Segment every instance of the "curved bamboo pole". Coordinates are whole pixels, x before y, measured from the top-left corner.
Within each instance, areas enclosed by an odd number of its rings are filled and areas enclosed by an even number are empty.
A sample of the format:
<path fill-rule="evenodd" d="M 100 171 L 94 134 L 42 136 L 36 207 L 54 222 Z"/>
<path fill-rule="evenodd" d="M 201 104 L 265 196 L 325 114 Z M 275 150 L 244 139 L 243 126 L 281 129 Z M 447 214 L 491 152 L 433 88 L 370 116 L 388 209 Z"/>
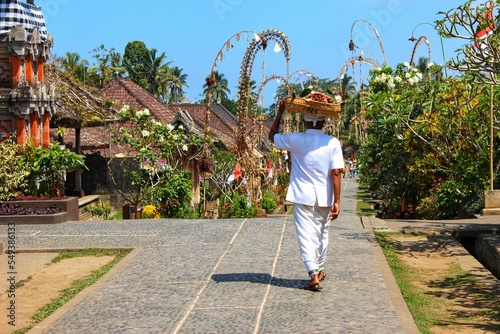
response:
<path fill-rule="evenodd" d="M 353 52 L 355 46 L 353 42 L 353 32 L 354 28 L 357 23 L 364 23 L 368 25 L 371 28 L 375 35 L 379 43 L 380 48 L 383 55 L 384 61 L 384 65 L 387 64 L 387 61 L 385 52 L 382 41 L 377 30 L 369 21 L 365 20 L 357 20 L 352 24 L 351 29 L 351 38 L 350 47 Z M 352 48 L 351 46 L 352 43 Z"/>
<path fill-rule="evenodd" d="M 345 72 L 349 65 L 353 66 L 357 63 L 365 63 L 372 66 L 374 68 L 380 67 L 380 65 L 375 61 L 369 58 L 359 57 L 352 57 L 346 61 L 340 71 L 339 78 L 343 78 L 345 74 Z"/>
<path fill-rule="evenodd" d="M 224 59 L 224 50 L 229 51 L 233 46 L 231 42 L 235 38 L 237 42 L 241 40 L 242 35 L 246 35 L 247 41 L 250 41 L 250 34 L 252 39 L 256 39 L 258 35 L 257 33 L 251 30 L 244 30 L 234 34 L 226 40 L 219 50 L 215 58 L 211 68 L 210 75 L 206 78 L 207 90 L 205 100 L 206 106 L 205 113 L 204 136 L 204 144 L 203 153 L 204 157 L 209 157 L 209 149 L 208 140 L 210 136 L 210 129 L 209 125 L 210 121 L 210 115 L 213 111 L 211 107 L 212 91 L 212 87 L 215 83 L 215 78 L 214 80 L 213 75 L 217 67 L 217 64 Z"/>
<path fill-rule="evenodd" d="M 428 53 L 428 60 L 430 63 L 431 59 L 431 50 L 430 43 L 426 36 L 420 36 L 417 40 L 417 41 L 413 49 L 410 62 L 410 66 L 413 66 L 414 64 L 414 60 L 416 53 L 416 52 L 421 44 L 424 43 L 427 45 Z"/>

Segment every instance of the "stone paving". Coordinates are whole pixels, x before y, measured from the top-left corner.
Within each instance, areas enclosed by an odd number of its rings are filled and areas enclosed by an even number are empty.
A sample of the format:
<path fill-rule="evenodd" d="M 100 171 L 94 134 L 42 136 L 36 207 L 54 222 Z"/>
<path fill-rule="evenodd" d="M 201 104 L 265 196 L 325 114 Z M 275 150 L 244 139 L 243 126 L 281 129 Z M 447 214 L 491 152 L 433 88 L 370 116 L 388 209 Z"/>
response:
<path fill-rule="evenodd" d="M 128 247 L 136 249 L 104 278 L 71 301 L 33 329 L 30 333 L 289 333 L 418 333 L 384 262 L 374 241 L 372 228 L 365 229 L 355 213 L 357 183 L 355 179 L 344 179 L 340 218 L 332 223 L 327 268 L 328 275 L 319 293 L 301 289 L 309 280 L 300 258 L 292 216 L 278 216 L 254 219 L 182 220 L 167 219 L 147 220 L 70 222 L 56 225 L 24 225 L 16 227 L 16 248 L 21 249 L 56 249 L 98 247 Z M 0 241 L 6 242 L 7 234 L 5 226 L 0 226 Z"/>

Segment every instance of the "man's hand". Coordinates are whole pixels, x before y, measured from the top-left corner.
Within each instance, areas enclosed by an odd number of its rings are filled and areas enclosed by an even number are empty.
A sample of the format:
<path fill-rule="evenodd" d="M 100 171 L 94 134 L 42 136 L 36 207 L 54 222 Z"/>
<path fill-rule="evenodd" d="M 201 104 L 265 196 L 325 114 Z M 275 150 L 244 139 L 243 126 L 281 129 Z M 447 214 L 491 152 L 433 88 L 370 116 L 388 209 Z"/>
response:
<path fill-rule="evenodd" d="M 329 215 L 332 221 L 333 220 L 337 219 L 340 212 L 340 204 L 338 203 L 334 203 L 331 208 Z"/>
<path fill-rule="evenodd" d="M 274 144 L 274 135 L 278 133 L 282 115 L 283 115 L 285 108 L 284 98 L 279 103 L 279 108 L 272 125 L 268 136 L 269 140 L 273 142 Z"/>

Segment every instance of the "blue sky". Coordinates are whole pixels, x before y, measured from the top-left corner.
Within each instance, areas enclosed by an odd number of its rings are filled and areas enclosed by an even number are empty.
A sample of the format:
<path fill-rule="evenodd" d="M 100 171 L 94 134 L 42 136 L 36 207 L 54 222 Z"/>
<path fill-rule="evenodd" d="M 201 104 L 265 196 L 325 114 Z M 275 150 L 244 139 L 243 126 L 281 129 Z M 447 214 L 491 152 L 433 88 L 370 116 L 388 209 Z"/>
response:
<path fill-rule="evenodd" d="M 93 62 L 90 51 L 102 44 L 108 49 L 113 48 L 123 55 L 126 44 L 136 40 L 144 42 L 149 49 L 154 48 L 165 53 L 172 66 L 178 66 L 188 75 L 186 92 L 189 99 L 194 102 L 201 98 L 205 78 L 210 72 L 220 49 L 224 51 L 224 60 L 218 62 L 217 69 L 229 80 L 230 96 L 236 99 L 239 72 L 243 56 L 248 43 L 246 37 L 239 40 L 231 39 L 234 48 L 227 52 L 223 47 L 226 41 L 240 31 L 253 31 L 258 32 L 268 29 L 278 29 L 289 39 L 291 47 L 290 73 L 297 73 L 291 78 L 293 82 L 307 81 L 307 77 L 298 74 L 298 70 L 305 70 L 320 78 L 336 79 L 347 60 L 363 52 L 365 57 L 374 58 L 383 64 L 384 56 L 373 28 L 377 31 L 383 46 L 388 64 L 392 66 L 405 61 L 409 62 L 414 44 L 408 40 L 414 30 L 415 37 L 426 36 L 430 42 L 432 62 L 444 64 L 440 39 L 430 24 L 443 17 L 437 12 L 449 10 L 463 4 L 465 0 L 234 0 L 145 0 L 141 1 L 123 0 L 38 0 L 34 2 L 43 9 L 48 32 L 54 38 L 53 56 L 63 56 L 68 52 L 78 52 L 82 58 Z M 258 52 L 254 62 L 252 77 L 259 87 L 263 76 L 286 75 L 286 63 L 283 54 L 273 52 L 274 42 L 266 53 Z M 263 90 L 261 103 L 266 107 L 273 102 L 274 93 L 278 83 L 273 81 L 266 84 Z M 364 80 L 370 69 L 369 65 L 357 65 L 353 68 L 349 67 L 346 73 L 358 81 Z M 447 60 L 453 56 L 455 50 L 462 45 L 462 41 L 444 39 L 443 44 Z M 349 51 L 348 46 L 351 35 L 358 48 L 353 54 Z M 427 49 L 424 45 L 418 49 L 417 56 L 427 56 Z"/>

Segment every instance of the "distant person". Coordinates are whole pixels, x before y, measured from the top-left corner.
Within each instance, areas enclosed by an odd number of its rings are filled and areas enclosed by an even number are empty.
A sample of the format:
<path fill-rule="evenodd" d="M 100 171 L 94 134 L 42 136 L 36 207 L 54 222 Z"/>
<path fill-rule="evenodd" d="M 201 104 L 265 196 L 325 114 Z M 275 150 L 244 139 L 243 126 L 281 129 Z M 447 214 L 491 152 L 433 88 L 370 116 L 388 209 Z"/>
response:
<path fill-rule="evenodd" d="M 269 133 L 269 138 L 274 144 L 276 148 L 290 151 L 292 165 L 289 185 L 286 200 L 294 203 L 294 218 L 300 253 L 311 281 L 303 288 L 308 290 L 319 291 L 319 284 L 326 276 L 325 265 L 328 243 L 328 232 L 331 220 L 337 219 L 340 212 L 341 172 L 344 165 L 342 150 L 339 139 L 325 134 L 322 130 L 324 123 L 324 117 L 304 115 L 305 133 L 278 134 L 281 118 L 285 109 L 284 101 L 282 100 Z"/>

